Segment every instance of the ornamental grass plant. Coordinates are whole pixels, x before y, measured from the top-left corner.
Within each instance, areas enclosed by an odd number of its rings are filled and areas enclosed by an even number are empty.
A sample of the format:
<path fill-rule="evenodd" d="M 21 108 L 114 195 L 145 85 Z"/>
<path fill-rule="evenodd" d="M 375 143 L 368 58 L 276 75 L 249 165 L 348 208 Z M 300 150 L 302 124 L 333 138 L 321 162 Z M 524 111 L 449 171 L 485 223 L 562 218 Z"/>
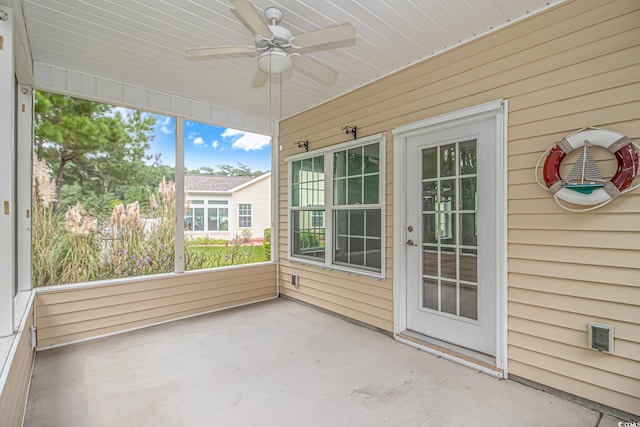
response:
<path fill-rule="evenodd" d="M 148 212 L 142 212 L 140 203 L 136 201 L 127 204 L 119 203 L 115 205 L 109 218 L 98 218 L 93 216 L 78 202 L 63 214 L 56 211 L 55 195 L 55 185 L 44 161 L 35 160 L 33 167 L 33 215 L 32 219 L 33 235 L 33 286 L 45 286 L 173 272 L 175 268 L 175 226 L 176 222 L 175 205 L 175 182 L 163 179 L 153 192 L 149 191 Z M 203 253 L 194 242 L 186 241 L 185 254 L 185 270 L 193 270 L 251 263 L 252 247 L 245 244 L 241 236 L 225 244 L 224 250 Z"/>

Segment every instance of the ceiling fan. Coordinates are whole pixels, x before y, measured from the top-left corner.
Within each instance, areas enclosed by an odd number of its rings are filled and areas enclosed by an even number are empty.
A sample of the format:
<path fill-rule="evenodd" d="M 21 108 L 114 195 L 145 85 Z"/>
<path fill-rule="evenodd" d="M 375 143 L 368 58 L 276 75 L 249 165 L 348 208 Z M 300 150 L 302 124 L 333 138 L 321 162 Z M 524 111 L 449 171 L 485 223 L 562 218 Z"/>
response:
<path fill-rule="evenodd" d="M 233 7 L 231 11 L 242 24 L 246 26 L 254 36 L 254 46 L 243 45 L 193 48 L 187 49 L 186 54 L 191 58 L 208 58 L 231 57 L 241 54 L 257 56 L 258 69 L 251 86 L 259 87 L 266 83 L 269 73 L 279 74 L 289 70 L 294 65 L 299 69 L 322 83 L 329 85 L 335 83 L 338 73 L 323 64 L 305 55 L 297 50 L 313 47 L 321 48 L 327 44 L 354 40 L 356 36 L 355 28 L 349 24 L 343 24 L 301 34 L 293 35 L 289 29 L 279 25 L 282 19 L 282 11 L 275 7 L 269 7 L 264 10 L 264 19 L 249 0 L 230 0 Z"/>

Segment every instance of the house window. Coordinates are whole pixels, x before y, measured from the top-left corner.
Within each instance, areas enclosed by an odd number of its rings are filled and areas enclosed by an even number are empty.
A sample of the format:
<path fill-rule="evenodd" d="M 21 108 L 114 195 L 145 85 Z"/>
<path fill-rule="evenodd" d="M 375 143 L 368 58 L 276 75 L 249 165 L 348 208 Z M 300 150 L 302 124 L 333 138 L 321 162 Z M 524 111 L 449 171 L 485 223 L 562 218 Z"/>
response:
<path fill-rule="evenodd" d="M 204 204 L 204 200 L 189 200 L 188 203 L 189 208 L 186 211 L 185 225 L 185 229 L 191 231 L 205 231 L 205 224 L 204 215 L 205 211 Z"/>
<path fill-rule="evenodd" d="M 243 228 L 252 228 L 252 204 L 238 204 L 238 227 Z"/>
<path fill-rule="evenodd" d="M 207 221 L 207 231 L 228 231 L 228 202 L 226 201 L 210 200 L 206 202 L 208 206 Z"/>
<path fill-rule="evenodd" d="M 381 198 L 383 183 L 382 158 L 383 136 L 378 135 L 363 140 L 358 144 L 341 145 L 324 151 L 319 155 L 303 158 L 297 156 L 290 161 L 290 207 L 291 219 L 290 254 L 292 258 L 303 258 L 341 269 L 381 273 L 383 265 L 382 243 L 383 239 L 383 209 Z M 325 194 L 325 189 L 330 189 L 330 194 Z"/>
<path fill-rule="evenodd" d="M 188 207 L 185 211 L 185 230 L 190 231 L 228 231 L 228 202 L 224 200 L 209 200 L 205 202 L 205 200 L 188 200 Z"/>

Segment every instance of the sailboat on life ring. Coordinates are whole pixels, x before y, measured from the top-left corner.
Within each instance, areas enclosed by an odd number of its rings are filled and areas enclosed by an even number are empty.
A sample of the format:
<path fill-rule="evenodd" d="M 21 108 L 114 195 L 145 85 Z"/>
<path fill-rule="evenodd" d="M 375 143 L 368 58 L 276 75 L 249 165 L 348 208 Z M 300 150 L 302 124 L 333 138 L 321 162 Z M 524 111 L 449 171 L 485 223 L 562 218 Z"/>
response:
<path fill-rule="evenodd" d="M 562 182 L 562 187 L 576 191 L 583 194 L 591 194 L 595 189 L 604 187 L 606 182 L 602 177 L 600 172 L 592 156 L 590 148 L 593 145 L 586 140 L 582 151 L 566 179 Z"/>

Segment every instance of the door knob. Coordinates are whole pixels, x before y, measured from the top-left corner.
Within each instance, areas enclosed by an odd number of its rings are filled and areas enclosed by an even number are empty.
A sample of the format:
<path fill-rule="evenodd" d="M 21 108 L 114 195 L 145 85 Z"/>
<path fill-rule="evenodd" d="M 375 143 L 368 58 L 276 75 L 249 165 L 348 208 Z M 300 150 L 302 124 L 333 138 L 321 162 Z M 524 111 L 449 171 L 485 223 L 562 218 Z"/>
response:
<path fill-rule="evenodd" d="M 409 239 L 406 243 L 407 246 L 418 246 L 417 243 L 416 245 L 412 239 Z"/>

